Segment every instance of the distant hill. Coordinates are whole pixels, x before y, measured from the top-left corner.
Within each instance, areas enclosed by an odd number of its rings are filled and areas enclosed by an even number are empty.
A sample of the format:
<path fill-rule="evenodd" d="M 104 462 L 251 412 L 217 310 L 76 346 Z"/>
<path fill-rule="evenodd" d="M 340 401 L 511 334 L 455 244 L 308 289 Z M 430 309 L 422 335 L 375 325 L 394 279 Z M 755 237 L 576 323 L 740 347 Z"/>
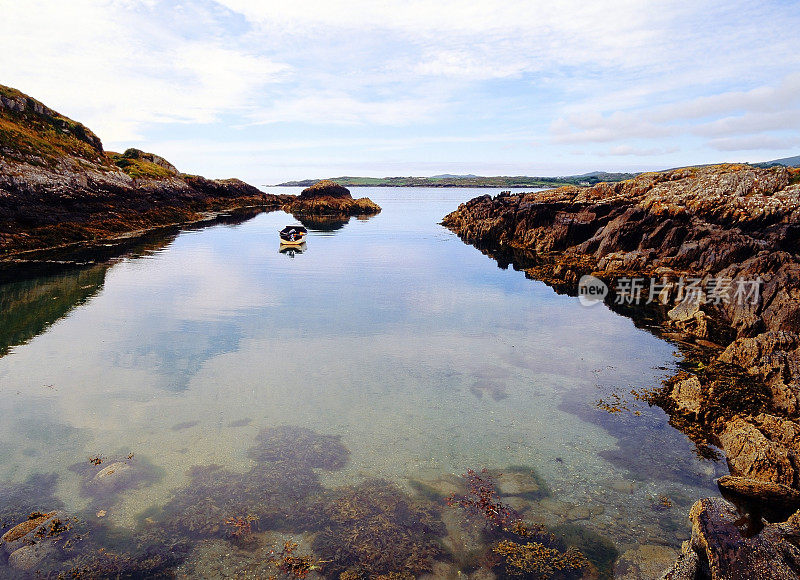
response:
<path fill-rule="evenodd" d="M 770 161 L 752 164 L 758 167 L 762 167 L 766 168 L 776 166 L 796 167 L 800 167 L 800 155 L 797 156 L 789 157 Z"/>
<path fill-rule="evenodd" d="M 615 182 L 633 178 L 638 174 L 632 173 L 619 173 L 593 172 L 582 175 L 550 177 L 510 176 L 495 176 L 457 175 L 445 174 L 428 177 L 392 177 L 376 178 L 343 176 L 329 179 L 345 187 L 371 186 L 376 187 L 469 187 L 478 188 L 482 187 L 491 188 L 551 188 L 566 185 L 580 185 L 589 186 L 604 181 Z M 284 182 L 276 185 L 281 186 L 307 187 L 315 183 L 316 179 Z"/>

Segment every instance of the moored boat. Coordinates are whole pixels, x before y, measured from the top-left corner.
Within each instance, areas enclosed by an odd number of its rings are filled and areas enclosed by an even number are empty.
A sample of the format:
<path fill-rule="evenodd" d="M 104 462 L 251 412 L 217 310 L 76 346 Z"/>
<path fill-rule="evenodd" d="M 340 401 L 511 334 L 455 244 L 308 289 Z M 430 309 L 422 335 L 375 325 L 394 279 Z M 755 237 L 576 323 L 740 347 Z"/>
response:
<path fill-rule="evenodd" d="M 305 238 L 308 230 L 303 226 L 299 225 L 288 225 L 279 232 L 281 246 L 299 246 L 305 242 Z"/>

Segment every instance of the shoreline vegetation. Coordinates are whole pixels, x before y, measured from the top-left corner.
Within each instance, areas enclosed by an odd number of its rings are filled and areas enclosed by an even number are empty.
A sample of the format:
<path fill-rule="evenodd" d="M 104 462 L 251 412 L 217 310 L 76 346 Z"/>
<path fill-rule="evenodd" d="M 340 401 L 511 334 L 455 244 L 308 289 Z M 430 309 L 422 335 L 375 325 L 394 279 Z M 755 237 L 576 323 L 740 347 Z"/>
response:
<path fill-rule="evenodd" d="M 786 167 L 759 168 L 748 165 L 717 165 L 643 174 L 627 182 L 599 184 L 591 188 L 566 187 L 542 192 L 481 196 L 466 203 L 445 217 L 442 224 L 501 264 L 512 263 L 533 279 L 543 281 L 563 293 L 577 295 L 581 277 L 591 275 L 615 289 L 604 299 L 612 308 L 636 320 L 646 318 L 649 329 L 678 345 L 684 357 L 681 371 L 655 390 L 627 392 L 600 406 L 611 412 L 625 412 L 637 400 L 662 407 L 670 417 L 670 423 L 693 439 L 702 455 L 723 451 L 731 474 L 716 481 L 724 497 L 699 500 L 691 511 L 692 537 L 666 578 L 677 579 L 747 577 L 795 578 L 800 566 L 796 539 L 800 533 L 800 375 L 800 259 L 797 242 L 800 235 L 800 170 Z M 633 301 L 619 283 L 636 279 L 658 281 L 659 293 L 649 304 Z M 713 294 L 720 280 L 755 282 L 757 290 L 747 301 Z M 685 281 L 692 280 L 698 290 L 692 300 L 685 300 Z"/>

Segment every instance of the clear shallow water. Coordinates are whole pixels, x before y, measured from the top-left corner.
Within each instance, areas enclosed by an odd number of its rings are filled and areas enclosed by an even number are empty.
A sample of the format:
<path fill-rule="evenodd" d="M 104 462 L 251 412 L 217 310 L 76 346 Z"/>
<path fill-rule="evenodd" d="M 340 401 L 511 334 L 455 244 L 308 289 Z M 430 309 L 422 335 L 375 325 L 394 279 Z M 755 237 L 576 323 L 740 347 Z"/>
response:
<path fill-rule="evenodd" d="M 296 220 L 281 212 L 261 214 L 244 223 L 187 231 L 159 246 L 83 270 L 0 287 L 5 311 L 0 332 L 11 349 L 0 361 L 0 482 L 19 482 L 38 472 L 58 472 L 55 493 L 73 513 L 91 503 L 81 492 L 81 475 L 68 468 L 93 456 L 116 457 L 132 452 L 159 472 L 156 482 L 124 493 L 108 510 L 108 520 L 130 528 L 143 510 L 166 503 L 194 465 L 220 464 L 243 473 L 253 464 L 246 454 L 260 428 L 293 424 L 340 437 L 351 454 L 344 470 L 319 473 L 324 485 L 332 487 L 378 476 L 407 487 L 409 480 L 433 481 L 473 469 L 520 465 L 535 469 L 553 492 L 541 505 L 523 505 L 532 519 L 551 524 L 578 522 L 612 539 L 621 551 L 639 544 L 677 545 L 689 535 L 684 521 L 693 500 L 711 494 L 713 478 L 723 467 L 695 459 L 685 438 L 668 426 L 662 411 L 643 408 L 641 416 L 609 416 L 595 409 L 595 401 L 610 391 L 656 385 L 675 365 L 674 348 L 602 306 L 587 308 L 514 270 L 505 270 L 437 224 L 461 202 L 492 190 L 356 188 L 353 195 L 372 197 L 384 210 L 368 220 L 353 219 L 336 231 L 311 231 L 304 253 L 279 254 L 276 230 Z M 656 511 L 661 494 L 670 498 L 673 508 Z M 33 320 L 46 307 L 52 309 L 44 322 Z"/>

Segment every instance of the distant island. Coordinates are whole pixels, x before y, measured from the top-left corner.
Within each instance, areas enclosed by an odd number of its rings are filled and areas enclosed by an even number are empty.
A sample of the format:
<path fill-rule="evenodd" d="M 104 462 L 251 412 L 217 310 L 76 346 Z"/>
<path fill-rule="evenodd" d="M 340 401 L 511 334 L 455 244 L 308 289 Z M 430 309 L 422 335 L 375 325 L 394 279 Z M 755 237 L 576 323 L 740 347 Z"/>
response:
<path fill-rule="evenodd" d="M 381 178 L 342 176 L 329 179 L 345 187 L 369 186 L 374 187 L 438 187 L 493 188 L 552 188 L 566 185 L 589 186 L 602 182 L 616 182 L 634 178 L 638 173 L 611 173 L 598 171 L 580 175 L 551 177 L 507 176 L 499 176 L 489 177 L 470 174 L 466 175 L 445 174 L 428 177 L 387 177 Z M 307 187 L 318 181 L 317 179 L 296 180 L 277 184 L 275 187 Z"/>
<path fill-rule="evenodd" d="M 462 175 L 444 174 L 427 177 L 387 177 L 379 178 L 344 176 L 327 179 L 345 187 L 358 187 L 362 186 L 379 187 L 453 187 L 476 188 L 551 188 L 571 185 L 589 187 L 601 182 L 618 182 L 632 179 L 642 174 L 617 172 L 595 171 L 578 175 L 552 177 L 530 176 L 496 176 L 490 177 L 471 174 Z M 744 163 L 753 167 L 766 168 L 779 166 L 790 167 L 800 167 L 800 155 L 791 157 L 756 163 Z M 305 179 L 276 184 L 272 187 L 308 187 L 320 180 L 316 179 Z"/>

